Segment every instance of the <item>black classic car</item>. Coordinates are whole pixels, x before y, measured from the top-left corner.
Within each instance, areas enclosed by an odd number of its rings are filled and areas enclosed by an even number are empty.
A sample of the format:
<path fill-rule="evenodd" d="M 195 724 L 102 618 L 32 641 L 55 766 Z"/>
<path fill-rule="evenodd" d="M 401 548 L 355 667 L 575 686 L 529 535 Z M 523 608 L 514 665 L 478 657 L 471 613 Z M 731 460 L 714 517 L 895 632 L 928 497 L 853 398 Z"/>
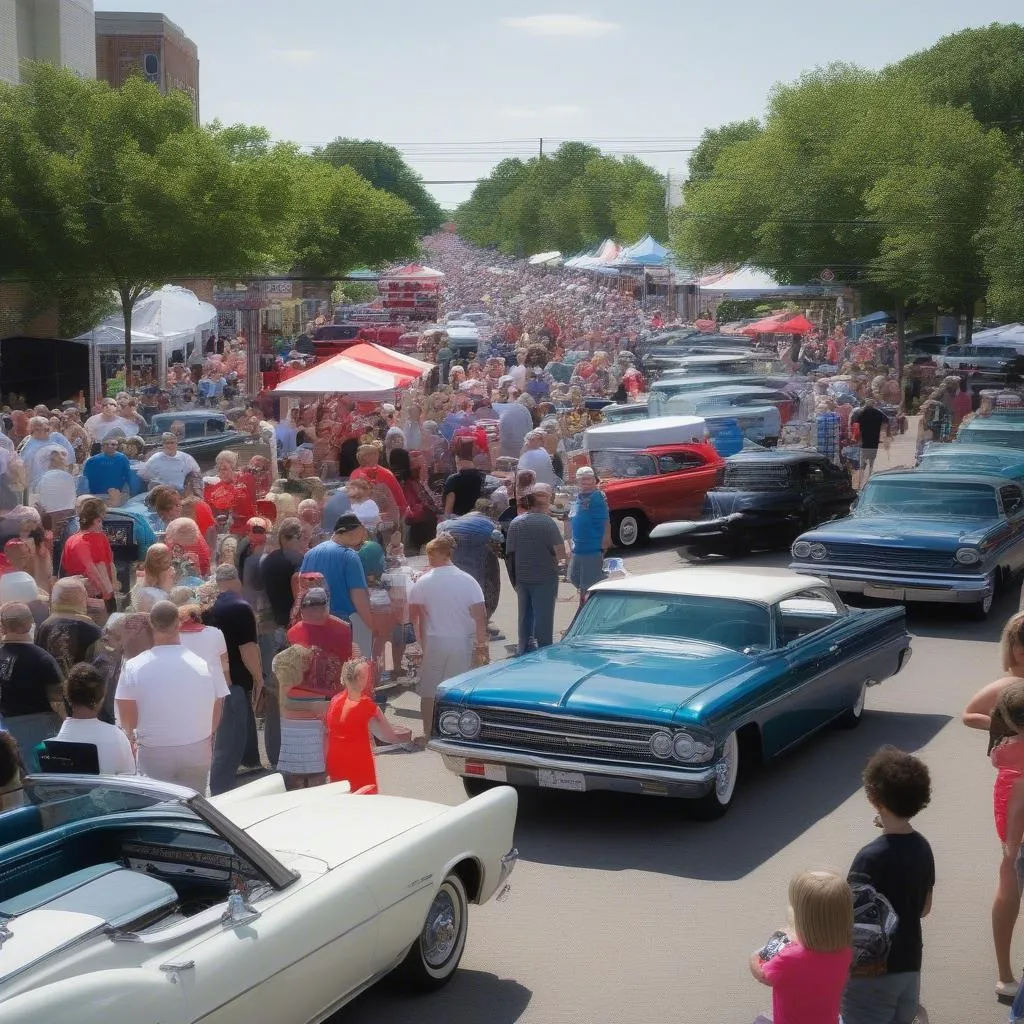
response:
<path fill-rule="evenodd" d="M 157 414 L 153 418 L 149 429 L 142 437 L 151 453 L 159 448 L 162 432 L 175 432 L 179 437 L 179 450 L 189 453 L 204 468 L 210 466 L 218 453 L 226 449 L 238 450 L 241 458 L 242 449 L 254 441 L 250 435 L 237 431 L 223 414 L 214 410 L 194 409 Z M 252 454 L 260 453 L 254 447 Z"/>
<path fill-rule="evenodd" d="M 755 549 L 784 549 L 804 530 L 813 525 L 848 515 L 856 496 L 849 474 L 812 449 L 761 450 L 743 451 L 727 459 L 722 483 L 706 494 L 702 520 L 663 523 L 652 529 L 652 539 L 679 537 L 684 548 L 695 554 L 723 554 L 737 556 Z"/>

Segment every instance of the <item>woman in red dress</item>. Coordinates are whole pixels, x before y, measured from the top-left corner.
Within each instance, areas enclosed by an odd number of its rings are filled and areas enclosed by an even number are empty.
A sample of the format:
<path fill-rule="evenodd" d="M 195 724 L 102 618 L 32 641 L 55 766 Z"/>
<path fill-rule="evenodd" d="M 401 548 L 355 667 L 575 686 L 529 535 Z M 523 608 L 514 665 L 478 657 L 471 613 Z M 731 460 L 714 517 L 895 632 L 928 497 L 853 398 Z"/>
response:
<path fill-rule="evenodd" d="M 226 516 L 229 520 L 229 529 L 232 534 L 243 535 L 247 534 L 247 520 L 256 515 L 254 494 L 237 469 L 238 455 L 232 451 L 223 451 L 217 455 L 215 462 L 216 478 L 206 478 L 204 485 L 204 499 L 218 519 Z"/>
<path fill-rule="evenodd" d="M 391 726 L 381 708 L 373 701 L 370 691 L 369 663 L 363 659 L 347 661 L 342 668 L 341 679 L 344 689 L 332 699 L 326 715 L 325 725 L 327 734 L 326 753 L 326 770 L 331 782 L 348 780 L 352 793 L 372 786 L 371 792 L 376 792 L 377 781 L 369 727 L 372 721 L 377 723 L 377 733 L 389 743 L 408 743 L 412 737 L 411 729 Z"/>

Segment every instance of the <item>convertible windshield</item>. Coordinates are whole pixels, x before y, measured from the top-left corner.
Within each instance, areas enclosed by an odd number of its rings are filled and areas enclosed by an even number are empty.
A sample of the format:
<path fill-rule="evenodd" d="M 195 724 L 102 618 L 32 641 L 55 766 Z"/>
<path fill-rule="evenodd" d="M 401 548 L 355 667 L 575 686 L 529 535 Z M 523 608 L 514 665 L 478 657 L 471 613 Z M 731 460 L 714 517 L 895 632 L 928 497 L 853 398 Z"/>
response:
<path fill-rule="evenodd" d="M 741 601 L 700 596 L 685 596 L 607 591 L 595 591 L 590 596 L 565 639 L 570 641 L 599 636 L 649 637 L 704 642 L 741 651 L 749 647 L 769 647 L 771 643 L 771 623 L 767 607 Z"/>
<path fill-rule="evenodd" d="M 992 487 L 982 484 L 903 479 L 899 480 L 878 479 L 869 482 L 862 493 L 856 512 L 857 516 L 884 514 L 927 517 L 994 518 L 999 515 L 995 491 Z"/>

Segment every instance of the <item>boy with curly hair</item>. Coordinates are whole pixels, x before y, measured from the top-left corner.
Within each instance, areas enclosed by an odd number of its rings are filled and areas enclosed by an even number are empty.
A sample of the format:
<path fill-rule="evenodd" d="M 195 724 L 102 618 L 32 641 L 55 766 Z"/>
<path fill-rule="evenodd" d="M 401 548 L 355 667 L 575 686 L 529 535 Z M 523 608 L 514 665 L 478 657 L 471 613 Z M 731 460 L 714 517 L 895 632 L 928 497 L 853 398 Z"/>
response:
<path fill-rule="evenodd" d="M 899 919 L 885 961 L 866 975 L 853 973 L 842 998 L 842 1018 L 845 1024 L 912 1024 L 918 1014 L 922 955 L 921 919 L 930 913 L 935 876 L 934 858 L 928 841 L 912 827 L 910 820 L 930 803 L 931 789 L 929 769 L 919 758 L 890 746 L 879 749 L 867 764 L 863 774 L 865 795 L 876 812 L 874 823 L 884 834 L 862 848 L 854 859 L 847 878 L 851 885 L 869 886 L 888 901 Z"/>

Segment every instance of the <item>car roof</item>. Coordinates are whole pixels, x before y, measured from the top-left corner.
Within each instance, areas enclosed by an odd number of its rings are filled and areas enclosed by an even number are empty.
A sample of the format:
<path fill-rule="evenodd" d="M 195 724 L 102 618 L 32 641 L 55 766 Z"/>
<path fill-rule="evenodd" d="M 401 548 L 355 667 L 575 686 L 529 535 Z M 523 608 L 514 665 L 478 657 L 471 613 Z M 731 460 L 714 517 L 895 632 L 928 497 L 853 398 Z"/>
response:
<path fill-rule="evenodd" d="M 997 464 L 1002 468 L 1024 465 L 1024 450 L 989 446 L 964 444 L 966 445 L 944 445 L 942 450 L 924 451 L 921 456 L 921 461 L 927 463 L 948 461 L 970 465 L 980 458 L 991 464 Z"/>
<path fill-rule="evenodd" d="M 616 580 L 607 580 L 592 587 L 590 592 L 618 592 L 717 597 L 770 605 L 811 587 L 828 585 L 820 578 L 784 571 L 769 574 L 753 571 L 694 567 L 653 573 Z"/>
<path fill-rule="evenodd" d="M 731 395 L 752 393 L 758 396 L 766 394 L 776 394 L 781 389 L 771 388 L 757 384 L 746 385 L 740 382 L 733 384 L 717 386 L 709 386 L 698 398 L 718 396 L 731 396 Z"/>
<path fill-rule="evenodd" d="M 196 409 L 192 410 L 182 410 L 174 412 L 166 412 L 153 415 L 153 422 L 160 421 L 184 421 L 215 418 L 226 419 L 225 413 L 212 409 Z"/>
<path fill-rule="evenodd" d="M 994 487 L 998 487 L 1006 484 L 1005 476 L 996 474 L 974 473 L 959 473 L 953 474 L 946 472 L 915 469 L 913 470 L 894 470 L 873 474 L 869 482 L 885 479 L 901 479 L 927 482 L 948 483 L 952 477 L 959 481 L 978 484 L 987 484 Z"/>
<path fill-rule="evenodd" d="M 777 463 L 791 464 L 805 462 L 823 462 L 828 461 L 824 455 L 812 448 L 782 449 L 746 450 L 731 456 L 726 460 L 728 464 L 750 464 Z"/>
<path fill-rule="evenodd" d="M 1017 429 L 1024 430 L 1024 418 L 1019 415 L 1002 416 L 994 415 L 986 417 L 977 417 L 962 425 L 960 430 L 1013 430 Z"/>

